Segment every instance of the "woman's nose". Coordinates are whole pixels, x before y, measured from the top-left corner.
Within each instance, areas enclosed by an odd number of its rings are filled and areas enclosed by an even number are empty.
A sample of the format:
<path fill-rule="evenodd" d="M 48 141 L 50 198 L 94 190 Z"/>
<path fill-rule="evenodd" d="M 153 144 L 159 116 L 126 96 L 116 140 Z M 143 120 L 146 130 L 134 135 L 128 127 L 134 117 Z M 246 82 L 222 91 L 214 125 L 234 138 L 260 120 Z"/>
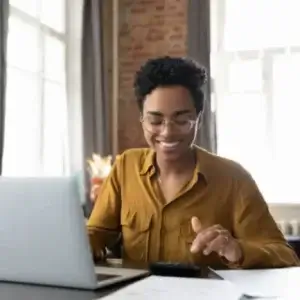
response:
<path fill-rule="evenodd" d="M 163 125 L 163 127 L 161 131 L 160 135 L 167 137 L 168 137 L 174 134 L 175 130 L 174 131 L 174 126 L 172 122 L 165 122 Z"/>

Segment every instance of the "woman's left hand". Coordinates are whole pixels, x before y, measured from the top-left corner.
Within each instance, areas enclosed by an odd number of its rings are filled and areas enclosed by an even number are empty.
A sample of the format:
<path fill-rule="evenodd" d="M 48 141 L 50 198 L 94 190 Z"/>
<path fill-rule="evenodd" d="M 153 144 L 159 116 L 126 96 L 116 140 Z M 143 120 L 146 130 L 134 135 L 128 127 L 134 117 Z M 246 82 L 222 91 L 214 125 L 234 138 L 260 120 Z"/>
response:
<path fill-rule="evenodd" d="M 241 260 L 242 256 L 242 250 L 237 240 L 233 238 L 229 231 L 225 229 L 220 225 L 214 225 L 207 228 L 203 228 L 200 221 L 197 217 L 193 217 L 191 220 L 193 230 L 197 235 L 192 244 L 191 249 L 190 249 L 192 253 L 196 253 L 203 252 L 204 255 L 208 255 L 213 252 L 219 253 L 217 254 L 223 257 L 227 260 L 232 263 L 236 263 Z"/>

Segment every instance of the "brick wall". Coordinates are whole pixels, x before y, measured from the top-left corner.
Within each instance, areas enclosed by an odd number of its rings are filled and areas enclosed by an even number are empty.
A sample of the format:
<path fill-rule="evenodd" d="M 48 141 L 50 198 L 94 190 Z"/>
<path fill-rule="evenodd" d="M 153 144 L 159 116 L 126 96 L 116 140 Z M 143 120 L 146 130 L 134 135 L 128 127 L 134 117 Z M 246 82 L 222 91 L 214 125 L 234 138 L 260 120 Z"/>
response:
<path fill-rule="evenodd" d="M 119 20 L 120 24 L 119 33 L 119 110 L 118 114 L 119 122 L 118 134 L 119 152 L 132 147 L 139 147 L 145 145 L 139 121 L 139 114 L 134 97 L 132 85 L 135 71 L 139 68 L 139 66 L 149 58 L 163 55 L 180 56 L 186 55 L 187 22 L 187 0 L 120 0 Z"/>

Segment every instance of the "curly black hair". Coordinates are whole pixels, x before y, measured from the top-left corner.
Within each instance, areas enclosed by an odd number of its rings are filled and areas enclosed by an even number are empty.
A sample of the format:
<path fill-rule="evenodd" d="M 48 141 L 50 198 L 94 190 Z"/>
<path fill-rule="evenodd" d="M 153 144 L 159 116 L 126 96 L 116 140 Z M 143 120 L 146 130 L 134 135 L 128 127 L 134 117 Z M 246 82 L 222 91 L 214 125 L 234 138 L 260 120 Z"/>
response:
<path fill-rule="evenodd" d="M 188 58 L 182 58 L 166 56 L 148 60 L 136 73 L 134 84 L 135 95 L 137 100 L 140 111 L 142 111 L 145 97 L 158 87 L 179 85 L 188 89 L 192 96 L 195 107 L 197 113 L 203 111 L 204 105 L 204 95 L 202 89 L 202 87 L 207 80 L 207 76 L 206 69 L 193 60 Z"/>

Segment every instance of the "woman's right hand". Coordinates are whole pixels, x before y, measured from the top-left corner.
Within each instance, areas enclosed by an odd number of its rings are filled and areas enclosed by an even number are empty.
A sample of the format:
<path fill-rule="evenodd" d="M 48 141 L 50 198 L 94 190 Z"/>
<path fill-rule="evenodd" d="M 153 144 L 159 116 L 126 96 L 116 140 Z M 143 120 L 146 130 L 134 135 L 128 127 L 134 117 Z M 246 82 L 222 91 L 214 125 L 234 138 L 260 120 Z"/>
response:
<path fill-rule="evenodd" d="M 99 194 L 99 193 L 101 186 L 102 185 L 96 184 L 92 184 L 91 187 L 90 194 L 90 198 L 93 203 L 95 202 Z"/>
<path fill-rule="evenodd" d="M 93 203 L 95 202 L 99 194 L 102 184 L 102 179 L 98 178 L 92 178 L 91 181 L 91 187 L 90 194 L 90 198 Z"/>

